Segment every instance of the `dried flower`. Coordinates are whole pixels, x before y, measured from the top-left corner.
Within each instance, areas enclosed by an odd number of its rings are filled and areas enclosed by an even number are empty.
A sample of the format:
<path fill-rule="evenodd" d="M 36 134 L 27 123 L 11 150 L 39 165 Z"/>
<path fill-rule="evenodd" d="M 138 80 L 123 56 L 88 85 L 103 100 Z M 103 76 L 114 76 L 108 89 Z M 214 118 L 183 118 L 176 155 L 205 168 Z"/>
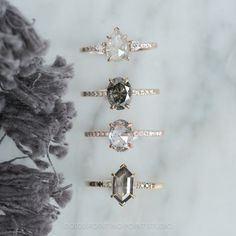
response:
<path fill-rule="evenodd" d="M 20 12 L 18 9 L 11 5 L 5 0 L 0 0 L 0 84 L 3 88 L 8 90 L 16 87 L 14 75 L 18 74 L 22 67 L 28 67 L 34 57 L 42 55 L 46 51 L 47 47 L 47 42 L 41 39 L 35 31 L 33 27 L 33 23 L 29 22 Z"/>
<path fill-rule="evenodd" d="M 56 220 L 59 213 L 58 207 L 51 205 L 51 199 L 54 199 L 58 206 L 63 207 L 70 201 L 71 197 L 70 185 L 63 187 L 63 177 L 64 176 L 49 172 L 42 172 L 36 169 L 27 167 L 23 165 L 16 165 L 9 162 L 0 163 L 0 210 L 5 214 L 0 216 L 0 236 L 4 232 L 18 232 L 21 236 L 20 232 L 23 230 L 25 232 L 31 232 L 32 234 L 21 234 L 24 235 L 46 235 L 45 230 L 48 232 L 51 228 L 51 223 Z"/>
<path fill-rule="evenodd" d="M 0 0 L 0 129 L 4 130 L 4 135 L 0 139 L 0 145 L 6 136 L 10 137 L 25 156 L 15 158 L 10 161 L 0 163 L 0 235 L 17 235 L 46 236 L 51 230 L 52 224 L 57 218 L 59 214 L 59 207 L 63 207 L 70 201 L 71 197 L 70 185 L 62 187 L 64 179 L 62 175 L 56 173 L 49 155 L 51 154 L 59 158 L 64 157 L 67 153 L 68 146 L 65 140 L 65 134 L 72 126 L 71 120 L 76 114 L 73 103 L 69 102 L 65 102 L 61 99 L 67 87 L 68 79 L 73 76 L 72 65 L 67 65 L 66 60 L 58 56 L 52 65 L 46 65 L 43 60 L 42 56 L 47 48 L 47 42 L 39 37 L 33 27 L 33 22 L 31 23 L 22 15 L 18 9 L 11 5 L 5 0 Z M 39 169 L 46 169 L 51 165 L 53 172 L 43 172 L 38 169 L 27 167 L 23 165 L 16 165 L 12 163 L 16 159 L 31 158 Z M 58 206 L 51 205 L 52 199 Z M 48 160 L 43 160 L 46 156 Z"/>

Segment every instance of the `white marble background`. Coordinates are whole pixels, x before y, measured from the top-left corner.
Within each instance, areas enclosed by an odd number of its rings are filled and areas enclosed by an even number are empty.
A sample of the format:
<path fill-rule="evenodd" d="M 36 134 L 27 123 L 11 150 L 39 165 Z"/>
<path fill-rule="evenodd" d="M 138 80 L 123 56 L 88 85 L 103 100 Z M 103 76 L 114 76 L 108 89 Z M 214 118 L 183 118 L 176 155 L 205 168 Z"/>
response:
<path fill-rule="evenodd" d="M 64 173 L 68 182 L 72 182 L 74 195 L 70 204 L 64 209 L 51 234 L 59 236 L 98 236 L 102 235 L 125 236 L 157 235 L 170 236 L 236 236 L 236 230 L 236 118 L 236 0 L 147 0 L 143 1 L 123 0 L 12 0 L 24 13 L 27 17 L 36 19 L 36 27 L 42 36 L 52 42 L 46 60 L 51 63 L 56 55 L 65 56 L 69 62 L 75 65 L 75 79 L 71 82 L 67 99 L 74 100 L 79 116 L 74 122 L 74 128 L 68 136 L 71 151 L 65 160 L 55 162 L 56 168 Z M 78 53 L 82 45 L 92 44 L 104 40 L 106 35 L 110 33 L 114 26 L 118 26 L 133 39 L 153 40 L 159 43 L 159 49 L 134 54 L 129 62 L 107 63 L 104 57 Z M 110 191 L 106 189 L 86 188 L 83 182 L 88 179 L 102 179 L 110 177 L 110 173 L 116 171 L 121 163 L 126 163 L 140 180 L 158 180 L 165 183 L 165 189 L 159 191 L 135 190 L 136 199 L 129 201 L 125 207 L 120 207 L 115 200 L 110 198 Z M 138 140 L 134 149 L 125 153 L 117 153 L 109 149 L 107 139 L 85 139 L 82 132 L 95 128 L 106 129 L 108 123 L 118 118 L 123 118 L 133 122 L 136 128 L 164 129 L 166 133 L 164 138 L 158 139 L 147 138 Z M 128 111 L 110 111 L 105 100 L 97 98 L 80 98 L 80 90 L 104 88 L 107 84 L 107 77 L 128 76 L 134 88 L 158 87 L 162 90 L 160 97 L 136 97 L 132 103 L 132 108 Z M 10 140 L 5 140 L 0 150 L 6 158 L 17 155 L 17 151 Z"/>

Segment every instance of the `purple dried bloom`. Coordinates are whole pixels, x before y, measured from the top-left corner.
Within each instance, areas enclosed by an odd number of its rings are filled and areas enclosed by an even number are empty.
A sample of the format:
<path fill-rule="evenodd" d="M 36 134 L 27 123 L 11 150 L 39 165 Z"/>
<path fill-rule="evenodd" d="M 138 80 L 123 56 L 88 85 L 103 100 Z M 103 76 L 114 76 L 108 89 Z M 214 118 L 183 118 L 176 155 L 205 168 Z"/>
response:
<path fill-rule="evenodd" d="M 67 146 L 65 143 L 65 134 L 72 126 L 71 120 L 76 114 L 73 103 L 68 102 L 64 103 L 61 98 L 67 86 L 67 78 L 72 76 L 72 70 L 71 66 L 68 66 L 63 58 L 58 57 L 52 66 L 44 66 L 40 60 L 35 60 L 38 65 L 34 64 L 32 74 L 28 77 L 18 77 L 16 81 L 18 87 L 9 91 L 0 93 L 0 98 L 3 96 L 5 107 L 0 114 L 0 126 L 2 127 L 9 137 L 13 139 L 17 146 L 24 154 L 28 155 L 34 160 L 46 156 L 49 151 L 60 159 L 67 154 Z"/>
<path fill-rule="evenodd" d="M 30 68 L 26 68 L 23 74 L 27 69 L 27 76 L 18 76 L 16 79 L 17 88 L 14 89 L 8 92 L 12 97 L 20 101 L 34 110 L 35 113 L 45 112 L 46 113 L 50 113 L 54 108 L 56 103 L 64 94 L 67 88 L 68 78 L 72 78 L 73 74 L 72 65 L 67 65 L 65 60 L 61 57 L 57 57 L 54 64 L 50 66 L 44 65 L 42 59 L 36 57 L 31 63 Z"/>
<path fill-rule="evenodd" d="M 3 88 L 8 90 L 16 87 L 15 79 L 14 76 L 18 74 L 22 67 L 27 67 L 31 61 L 35 56 L 40 56 L 46 51 L 47 47 L 47 42 L 41 39 L 38 35 L 33 28 L 33 24 L 26 19 L 19 11 L 18 9 L 11 5 L 5 0 L 0 0 L 0 84 Z"/>
<path fill-rule="evenodd" d="M 28 215 L 23 217 L 20 215 L 11 215 L 1 216 L 0 214 L 0 235 L 7 235 L 28 236 L 46 236 L 51 232 L 52 228 L 52 223 L 56 221 L 60 213 L 59 212 L 55 206 L 49 204 L 44 206 L 44 207 L 41 211 L 36 214 L 32 215 Z"/>
<path fill-rule="evenodd" d="M 39 168 L 46 168 L 47 164 L 43 161 L 38 159 L 48 156 L 49 151 L 59 158 L 64 157 L 67 153 L 67 146 L 65 142 L 65 134 L 72 126 L 71 119 L 76 115 L 73 103 L 63 103 L 62 96 L 67 88 L 68 78 L 73 77 L 73 70 L 71 65 L 67 65 L 66 60 L 58 56 L 52 65 L 45 65 L 40 55 L 47 49 L 47 43 L 39 37 L 33 28 L 33 24 L 29 22 L 16 8 L 4 0 L 0 0 L 0 126 L 8 136 L 12 138 L 18 148 L 26 155 L 32 158 Z"/>
<path fill-rule="evenodd" d="M 72 126 L 71 120 L 76 114 L 73 103 L 69 102 L 63 102 L 62 97 L 67 87 L 68 79 L 73 76 L 72 66 L 67 64 L 64 58 L 58 57 L 52 65 L 45 65 L 43 60 L 42 55 L 47 49 L 47 42 L 41 39 L 35 31 L 32 24 L 13 6 L 4 0 L 0 0 L 0 127 L 5 133 L 0 139 L 0 145 L 7 134 L 14 141 L 16 145 L 25 155 L 4 163 L 0 163 L 0 213 L 5 213 L 0 215 L 0 235 L 21 235 L 46 236 L 51 230 L 52 224 L 57 218 L 59 214 L 58 207 L 50 204 L 52 198 L 60 207 L 64 207 L 71 198 L 70 185 L 62 187 L 64 179 L 61 174 L 57 174 L 52 164 L 49 154 L 50 153 L 59 158 L 65 157 L 68 147 L 65 141 L 65 134 Z M 23 165 L 15 165 L 11 163 L 18 159 L 28 158 L 32 159 L 38 168 L 42 170 L 46 169 L 50 164 L 54 172 L 43 172 L 37 169 L 27 167 Z M 40 158 L 47 157 L 49 163 Z"/>
<path fill-rule="evenodd" d="M 63 177 L 54 173 L 48 172 L 42 172 L 36 169 L 31 168 L 21 165 L 15 165 L 8 162 L 0 163 L 0 208 L 6 215 L 10 214 L 18 214 L 22 215 L 37 214 L 43 210 L 44 206 L 48 204 L 52 198 L 57 202 L 59 206 L 64 207 L 71 198 L 71 192 L 67 189 L 71 186 L 62 187 L 63 181 Z"/>
<path fill-rule="evenodd" d="M 5 96 L 4 95 L 0 93 L 0 113 L 1 113 L 5 106 Z"/>
<path fill-rule="evenodd" d="M 54 155 L 60 159 L 66 156 L 68 152 L 68 148 L 67 145 L 62 146 L 58 145 L 50 145 L 49 150 L 50 153 Z"/>

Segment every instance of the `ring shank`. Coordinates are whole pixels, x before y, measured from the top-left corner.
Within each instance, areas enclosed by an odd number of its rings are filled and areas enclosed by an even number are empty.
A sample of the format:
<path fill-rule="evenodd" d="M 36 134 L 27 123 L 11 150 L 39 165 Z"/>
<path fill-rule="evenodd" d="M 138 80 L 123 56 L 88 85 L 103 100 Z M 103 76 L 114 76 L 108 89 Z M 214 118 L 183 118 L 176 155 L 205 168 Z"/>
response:
<path fill-rule="evenodd" d="M 159 47 L 157 46 L 159 45 L 155 42 L 142 42 L 134 40 L 130 40 L 132 41 L 129 41 L 130 46 L 130 50 L 131 52 L 135 52 L 140 51 L 147 50 L 155 48 Z"/>
<path fill-rule="evenodd" d="M 95 91 L 82 91 L 81 94 L 82 97 L 106 97 L 107 95 L 107 90 L 97 90 Z"/>
<path fill-rule="evenodd" d="M 86 46 L 88 47 L 83 47 L 79 50 L 82 52 L 92 53 L 96 53 L 97 51 L 96 47 L 92 46 Z"/>
<path fill-rule="evenodd" d="M 138 181 L 134 183 L 134 187 L 137 189 L 159 189 L 163 188 L 163 184 L 162 183 L 148 182 Z M 87 181 L 87 185 L 90 187 L 97 187 L 112 188 L 112 180 L 104 180 L 102 181 Z"/>
<path fill-rule="evenodd" d="M 164 135 L 164 131 L 160 130 L 155 131 L 149 130 L 135 130 L 137 131 L 133 131 L 132 133 L 134 137 L 159 137 Z M 85 137 L 108 137 L 110 132 L 108 131 L 88 131 L 84 133 Z"/>
<path fill-rule="evenodd" d="M 132 95 L 134 96 L 138 96 L 155 95 L 159 95 L 160 93 L 160 89 L 132 89 Z M 82 97 L 106 97 L 107 95 L 107 90 L 105 89 L 101 89 L 103 90 L 86 91 L 82 91 L 81 94 Z"/>
<path fill-rule="evenodd" d="M 132 91 L 132 95 L 135 96 L 139 96 L 154 95 L 159 95 L 160 93 L 160 89 L 133 89 Z"/>
<path fill-rule="evenodd" d="M 135 137 L 157 137 L 162 136 L 164 135 L 164 131 L 160 130 L 155 131 L 147 130 L 135 130 L 137 131 L 133 131 L 134 138 Z"/>
<path fill-rule="evenodd" d="M 159 189 L 163 188 L 163 184 L 162 183 L 146 182 L 138 182 L 140 181 L 136 182 L 136 188 L 139 189 Z"/>
<path fill-rule="evenodd" d="M 108 188 L 112 187 L 112 181 L 110 180 L 104 180 L 102 181 L 87 181 L 87 185 L 91 187 L 104 187 Z"/>
<path fill-rule="evenodd" d="M 99 44 L 95 46 L 90 46 L 82 47 L 80 50 L 80 52 L 91 53 L 101 54 L 105 54 L 105 48 L 103 44 Z"/>
<path fill-rule="evenodd" d="M 109 136 L 109 132 L 107 131 L 89 131 L 84 133 L 85 137 L 108 137 Z"/>

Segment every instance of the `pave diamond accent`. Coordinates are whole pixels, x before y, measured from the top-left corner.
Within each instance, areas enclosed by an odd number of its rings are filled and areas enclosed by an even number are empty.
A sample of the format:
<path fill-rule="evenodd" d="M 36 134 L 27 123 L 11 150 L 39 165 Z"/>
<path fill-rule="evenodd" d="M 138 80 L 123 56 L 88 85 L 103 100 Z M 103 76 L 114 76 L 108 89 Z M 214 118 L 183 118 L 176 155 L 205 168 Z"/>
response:
<path fill-rule="evenodd" d="M 118 27 L 116 27 L 111 35 L 107 37 L 108 39 L 106 43 L 106 54 L 108 57 L 108 61 L 114 61 L 129 60 L 129 51 L 130 53 L 129 46 L 129 41 L 127 40 L 127 36 L 121 33 Z"/>
<path fill-rule="evenodd" d="M 109 136 L 109 132 L 105 131 L 87 131 L 89 132 L 85 132 L 85 136 L 88 137 L 108 137 Z"/>
<path fill-rule="evenodd" d="M 110 147 L 119 152 L 122 152 L 127 150 L 131 148 L 132 147 L 133 135 L 131 124 L 124 120 L 118 120 L 110 124 L 109 141 L 110 139 Z"/>
<path fill-rule="evenodd" d="M 164 132 L 165 131 L 157 130 L 159 131 L 144 130 L 136 130 L 133 132 L 133 136 L 136 137 L 154 137 L 163 136 Z"/>
<path fill-rule="evenodd" d="M 160 94 L 160 90 L 158 89 L 133 89 L 132 92 L 133 95 L 136 96 L 141 96 L 152 95 L 156 95 Z"/>
<path fill-rule="evenodd" d="M 86 52 L 100 54 L 105 54 L 106 48 L 106 44 L 104 43 L 100 43 L 98 44 L 93 46 L 89 46 L 81 48 L 82 53 L 83 52 Z"/>
<path fill-rule="evenodd" d="M 103 97 L 107 96 L 107 91 L 105 90 L 100 90 L 96 91 L 85 91 L 81 92 L 81 95 L 85 97 L 89 97 L 87 96 L 94 97 Z"/>
<path fill-rule="evenodd" d="M 104 43 L 100 43 L 96 45 L 95 48 L 98 54 L 104 54 L 106 50 L 106 44 Z"/>
<path fill-rule="evenodd" d="M 151 49 L 157 47 L 157 44 L 153 42 L 149 43 L 150 42 L 141 42 L 133 40 L 131 41 L 130 42 L 130 51 L 133 52 L 143 50 Z"/>
<path fill-rule="evenodd" d="M 112 109 L 121 110 L 122 110 L 129 107 L 131 101 L 132 93 L 132 89 L 130 84 L 128 80 L 121 77 L 116 77 L 118 78 L 111 79 L 107 89 L 107 94 L 108 100 L 110 104 Z"/>
<path fill-rule="evenodd" d="M 119 203 L 119 204 L 123 206 L 133 195 L 134 179 L 133 174 L 129 171 L 125 165 L 122 165 L 118 171 L 113 175 L 113 195 L 112 195 Z"/>
<path fill-rule="evenodd" d="M 160 189 L 164 186 L 160 183 L 146 182 L 139 182 L 141 181 L 135 183 L 136 186 L 134 186 L 138 189 Z"/>

